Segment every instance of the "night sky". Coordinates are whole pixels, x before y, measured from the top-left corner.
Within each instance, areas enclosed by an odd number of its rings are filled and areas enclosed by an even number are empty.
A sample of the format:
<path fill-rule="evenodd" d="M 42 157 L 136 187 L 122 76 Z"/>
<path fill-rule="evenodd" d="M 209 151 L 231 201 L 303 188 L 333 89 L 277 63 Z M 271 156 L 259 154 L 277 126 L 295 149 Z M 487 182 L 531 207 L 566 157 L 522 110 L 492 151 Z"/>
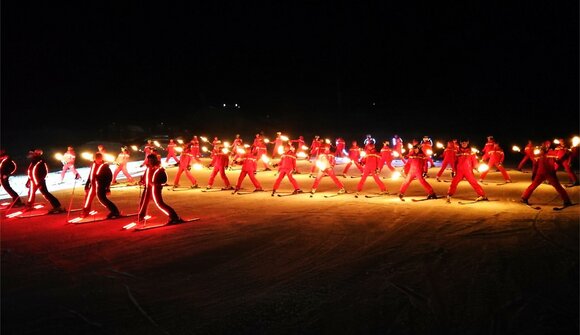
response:
<path fill-rule="evenodd" d="M 166 3 L 81 1 L 72 3 L 18 1 L 2 1 L 2 146 L 35 141 L 48 144 L 63 136 L 72 143 L 76 134 L 98 139 L 107 124 L 135 124 L 150 130 L 162 122 L 176 132 L 188 129 L 194 133 L 251 134 L 260 129 L 271 134 L 282 129 L 297 135 L 318 133 L 336 135 L 366 133 L 447 136 L 494 136 L 512 139 L 541 139 L 557 135 L 567 136 L 579 131 L 578 1 L 528 1 L 517 4 L 461 2 L 451 5 L 435 2 L 414 6 L 404 1 L 301 3 L 291 1 L 231 2 L 206 1 L 175 5 Z M 35 132 L 43 136 L 38 141 Z"/>

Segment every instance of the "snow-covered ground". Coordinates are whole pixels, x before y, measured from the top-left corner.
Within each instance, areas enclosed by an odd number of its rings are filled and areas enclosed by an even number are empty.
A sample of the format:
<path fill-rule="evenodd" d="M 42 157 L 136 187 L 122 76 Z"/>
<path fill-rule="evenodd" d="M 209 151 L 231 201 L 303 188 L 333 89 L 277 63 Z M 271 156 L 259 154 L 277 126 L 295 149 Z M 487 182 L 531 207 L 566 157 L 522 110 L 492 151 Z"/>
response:
<path fill-rule="evenodd" d="M 64 215 L 1 221 L 2 302 L 3 334 L 231 334 L 313 333 L 448 334 L 578 334 L 579 205 L 557 212 L 551 208 L 562 204 L 552 186 L 541 185 L 529 201 L 542 207 L 538 212 L 517 202 L 530 181 L 531 174 L 509 171 L 515 183 L 501 186 L 501 174 L 492 171 L 484 188 L 491 201 L 469 205 L 458 205 L 459 200 L 472 200 L 476 195 L 466 182 L 461 183 L 451 205 L 442 200 L 401 202 L 397 197 L 357 198 L 350 194 L 325 199 L 336 191 L 335 185 L 325 177 L 313 199 L 307 194 L 272 198 L 268 192 L 234 195 L 227 191 L 205 193 L 194 189 L 164 190 L 164 198 L 183 218 L 200 217 L 200 221 L 142 232 L 121 230 L 132 218 L 78 225 L 67 224 Z M 110 197 L 124 213 L 134 213 L 138 205 L 139 187 L 114 188 Z M 51 181 L 48 186 L 64 204 L 70 202 L 72 174 L 68 176 L 68 189 L 57 190 Z M 436 168 L 429 170 L 429 181 L 438 195 L 444 195 L 450 183 L 435 181 Z M 256 174 L 265 189 L 272 189 L 275 171 Z M 426 194 L 416 181 L 407 192 L 407 198 L 423 198 Z M 314 180 L 305 173 L 295 176 L 302 189 L 309 191 Z M 397 192 L 402 180 L 391 180 L 387 171 L 382 172 L 390 192 Z M 192 170 L 201 186 L 206 186 L 210 170 Z M 354 191 L 359 178 L 341 178 L 348 191 Z M 371 178 L 367 180 L 363 193 L 370 194 L 379 191 Z M 579 187 L 566 189 L 575 203 L 580 201 Z M 84 192 L 74 192 L 73 208 L 80 208 Z M 151 208 L 152 222 L 166 221 L 157 209 Z M 239 171 L 227 171 L 231 183 L 236 182 Z M 280 192 L 292 191 L 289 182 L 284 179 Z M 169 180 L 172 184 L 177 168 L 168 168 Z M 94 207 L 103 216 L 107 213 L 95 200 Z M 243 185 L 248 192 L 254 189 L 247 178 Z M 303 173 L 309 169 L 303 160 L 298 165 Z M 560 181 L 568 183 L 567 175 L 559 173 Z M 184 175 L 179 184 L 190 186 Z M 218 176 L 215 187 L 224 185 Z"/>

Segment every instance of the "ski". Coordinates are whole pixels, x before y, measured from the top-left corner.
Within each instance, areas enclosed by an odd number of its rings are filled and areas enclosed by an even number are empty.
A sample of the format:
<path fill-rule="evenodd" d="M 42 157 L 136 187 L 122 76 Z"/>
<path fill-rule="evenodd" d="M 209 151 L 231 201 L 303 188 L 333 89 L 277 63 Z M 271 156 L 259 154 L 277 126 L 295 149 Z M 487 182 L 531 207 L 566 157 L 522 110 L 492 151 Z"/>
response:
<path fill-rule="evenodd" d="M 169 224 L 165 223 L 163 224 L 145 225 L 145 224 L 139 227 L 134 228 L 133 230 L 136 231 L 141 231 L 159 228 L 168 226 L 172 226 L 179 225 L 185 223 L 196 221 L 200 220 L 200 218 L 193 218 L 191 219 L 187 219 L 183 220 L 183 222 L 173 224 Z"/>
<path fill-rule="evenodd" d="M 463 205 L 475 204 L 476 203 L 483 202 L 498 201 L 496 200 L 479 200 L 477 201 L 473 200 L 475 201 L 470 201 L 466 202 L 458 201 L 458 204 Z"/>
<path fill-rule="evenodd" d="M 215 192 L 226 191 L 230 191 L 234 189 L 232 188 L 224 188 L 220 189 L 203 189 L 200 191 L 205 193 L 209 192 Z"/>
<path fill-rule="evenodd" d="M 530 204 L 523 204 L 530 208 L 536 210 L 540 210 L 543 209 L 539 206 L 534 206 Z"/>
<path fill-rule="evenodd" d="M 48 211 L 44 211 L 40 213 L 36 213 L 25 215 L 24 215 L 26 212 L 13 216 L 9 217 L 10 218 L 19 218 L 23 219 L 28 218 L 39 217 L 48 215 L 52 215 L 65 214 L 68 212 L 65 209 L 64 211 L 56 213 L 49 213 Z M 78 209 L 73 209 L 69 212 L 75 212 L 82 211 L 82 208 Z M 19 212 L 17 212 L 9 214 L 10 215 L 18 213 Z"/>
<path fill-rule="evenodd" d="M 259 191 L 254 190 L 254 191 L 236 192 L 235 193 L 235 194 L 240 195 L 246 195 L 251 194 L 262 193 L 267 191 L 269 190 L 257 190 Z M 233 192 L 232 194 L 234 194 Z"/>
<path fill-rule="evenodd" d="M 514 182 L 505 182 L 501 183 L 497 183 L 496 186 L 500 186 L 513 183 Z"/>
<path fill-rule="evenodd" d="M 342 195 L 349 194 L 348 192 L 343 192 L 345 193 L 337 193 L 329 195 L 324 195 L 324 198 L 330 198 Z"/>
<path fill-rule="evenodd" d="M 139 214 L 137 213 L 130 213 L 132 214 L 121 215 L 117 217 L 113 218 L 109 218 L 105 217 L 97 218 L 93 216 L 85 217 L 86 218 L 79 217 L 68 220 L 68 223 L 79 224 L 85 224 L 103 221 L 113 220 L 125 218 L 135 216 Z"/>
<path fill-rule="evenodd" d="M 198 187 L 170 187 L 171 191 L 186 191 L 190 190 L 199 189 L 199 185 Z"/>
<path fill-rule="evenodd" d="M 386 196 L 398 195 L 396 194 L 384 193 L 386 194 L 379 194 L 365 195 L 365 198 L 374 198 Z"/>
<path fill-rule="evenodd" d="M 418 199 L 412 198 L 411 201 L 414 202 L 420 202 L 430 200 L 435 200 L 443 198 L 444 197 L 439 196 L 435 198 L 424 198 Z"/>
<path fill-rule="evenodd" d="M 282 197 L 291 196 L 295 195 L 304 194 L 304 192 L 294 193 L 293 191 L 292 193 L 284 194 L 277 194 L 278 197 Z"/>
<path fill-rule="evenodd" d="M 575 204 L 567 205 L 559 207 L 554 207 L 553 210 L 556 211 L 560 211 L 565 209 L 566 208 L 571 207 L 579 204 L 577 203 Z"/>

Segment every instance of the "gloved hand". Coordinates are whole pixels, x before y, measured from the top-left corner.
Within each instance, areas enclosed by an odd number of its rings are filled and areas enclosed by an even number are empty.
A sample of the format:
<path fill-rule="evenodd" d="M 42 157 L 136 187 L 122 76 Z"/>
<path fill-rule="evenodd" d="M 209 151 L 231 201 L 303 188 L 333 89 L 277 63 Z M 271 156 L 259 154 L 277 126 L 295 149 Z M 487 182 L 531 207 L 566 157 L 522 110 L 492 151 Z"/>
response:
<path fill-rule="evenodd" d="M 27 187 L 25 188 L 30 188 L 31 183 L 30 179 L 28 180 L 27 181 L 25 186 Z"/>
<path fill-rule="evenodd" d="M 190 171 L 192 167 L 191 165 L 188 165 L 187 170 Z"/>

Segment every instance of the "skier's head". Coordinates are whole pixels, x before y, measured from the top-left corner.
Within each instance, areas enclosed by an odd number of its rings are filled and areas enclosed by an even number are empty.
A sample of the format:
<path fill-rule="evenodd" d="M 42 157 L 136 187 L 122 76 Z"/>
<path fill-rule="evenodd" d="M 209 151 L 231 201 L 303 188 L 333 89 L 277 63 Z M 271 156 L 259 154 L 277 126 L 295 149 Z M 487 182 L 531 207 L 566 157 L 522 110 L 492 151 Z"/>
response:
<path fill-rule="evenodd" d="M 457 141 L 458 140 L 454 140 L 452 141 L 448 141 L 447 146 L 449 148 L 455 147 L 454 146 Z"/>
<path fill-rule="evenodd" d="M 461 139 L 460 142 L 460 144 L 462 148 L 466 148 L 468 147 L 470 142 L 469 143 L 469 139 Z"/>
<path fill-rule="evenodd" d="M 174 139 L 170 139 L 169 142 L 170 143 L 174 143 Z"/>
<path fill-rule="evenodd" d="M 157 154 L 152 153 L 154 154 L 150 154 L 147 156 L 147 160 L 146 165 L 149 167 L 153 167 L 161 165 L 158 157 Z"/>
<path fill-rule="evenodd" d="M 356 147 L 358 145 L 357 141 L 352 141 L 352 143 L 351 143 L 353 147 Z"/>
<path fill-rule="evenodd" d="M 490 135 L 491 136 L 487 136 L 488 143 L 489 142 L 493 142 L 494 141 L 494 137 Z"/>
<path fill-rule="evenodd" d="M 330 149 L 331 149 L 329 144 L 325 144 L 327 145 L 324 145 L 323 150 L 324 148 L 324 153 L 328 154 L 329 152 L 330 154 Z"/>
<path fill-rule="evenodd" d="M 236 134 L 236 139 L 240 138 L 240 134 Z"/>
<path fill-rule="evenodd" d="M 103 163 L 103 157 L 102 153 L 98 152 L 96 154 L 95 152 L 94 159 L 95 163 L 99 164 Z"/>
<path fill-rule="evenodd" d="M 543 142 L 542 148 L 545 148 L 547 150 L 551 148 L 552 142 L 548 140 L 547 140 Z"/>
<path fill-rule="evenodd" d="M 500 148 L 500 147 L 499 143 L 495 143 L 494 146 L 494 150 L 499 150 Z"/>
<path fill-rule="evenodd" d="M 390 145 L 389 141 L 384 141 L 383 144 L 384 147 L 388 147 Z"/>

